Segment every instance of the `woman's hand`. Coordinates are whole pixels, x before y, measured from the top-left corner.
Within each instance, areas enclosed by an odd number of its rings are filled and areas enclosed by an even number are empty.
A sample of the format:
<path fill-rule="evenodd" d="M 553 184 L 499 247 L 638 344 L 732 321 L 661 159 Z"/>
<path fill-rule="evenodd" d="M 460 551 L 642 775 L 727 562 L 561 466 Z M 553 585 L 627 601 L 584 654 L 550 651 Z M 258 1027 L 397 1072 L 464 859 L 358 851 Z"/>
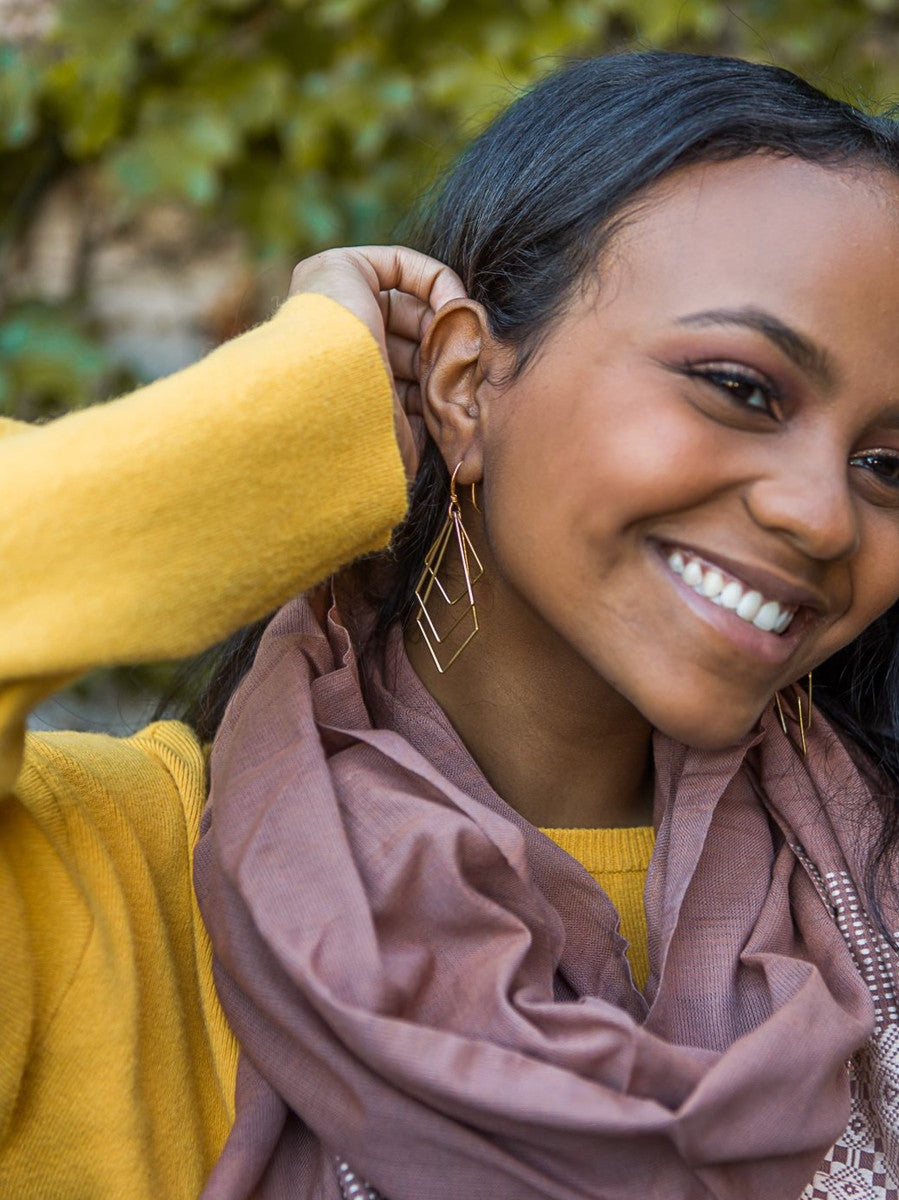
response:
<path fill-rule="evenodd" d="M 413 479 L 418 466 L 419 448 L 408 417 L 422 415 L 418 373 L 420 343 L 437 310 L 448 301 L 467 295 L 461 280 L 451 269 L 424 254 L 398 246 L 377 246 L 327 250 L 299 263 L 293 271 L 290 294 L 310 292 L 325 294 L 351 311 L 367 326 L 377 341 L 394 382 L 396 435 L 408 478 Z"/>

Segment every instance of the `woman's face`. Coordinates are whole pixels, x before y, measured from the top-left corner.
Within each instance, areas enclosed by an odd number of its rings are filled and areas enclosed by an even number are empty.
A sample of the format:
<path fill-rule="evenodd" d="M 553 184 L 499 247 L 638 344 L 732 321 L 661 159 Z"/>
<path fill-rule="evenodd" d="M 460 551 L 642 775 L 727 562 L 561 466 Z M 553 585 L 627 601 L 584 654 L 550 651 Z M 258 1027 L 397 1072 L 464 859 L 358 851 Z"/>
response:
<path fill-rule="evenodd" d="M 883 172 L 828 170 L 793 159 L 756 158 L 682 170 L 651 192 L 603 260 L 600 285 L 577 301 L 521 377 L 506 388 L 483 380 L 476 390 L 478 419 L 472 443 L 483 463 L 483 550 L 490 597 L 484 619 L 529 640 L 529 654 L 580 660 L 661 730 L 692 745 L 730 745 L 750 728 L 775 691 L 796 680 L 853 638 L 899 596 L 899 181 Z"/>

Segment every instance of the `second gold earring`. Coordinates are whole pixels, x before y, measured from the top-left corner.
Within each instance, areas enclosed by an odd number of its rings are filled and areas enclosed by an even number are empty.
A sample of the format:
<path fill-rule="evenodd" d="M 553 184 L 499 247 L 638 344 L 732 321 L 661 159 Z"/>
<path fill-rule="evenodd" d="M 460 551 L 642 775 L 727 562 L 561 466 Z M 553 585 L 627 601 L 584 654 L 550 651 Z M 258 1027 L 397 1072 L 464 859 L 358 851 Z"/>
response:
<path fill-rule="evenodd" d="M 807 703 L 804 711 L 801 692 L 795 688 L 794 695 L 797 711 L 797 723 L 800 740 L 800 749 L 804 758 L 807 754 L 807 740 L 806 735 L 812 726 L 812 712 L 813 692 L 812 671 L 807 674 Z M 784 733 L 789 733 L 783 704 L 779 693 L 774 693 L 774 702 L 779 721 Z"/>

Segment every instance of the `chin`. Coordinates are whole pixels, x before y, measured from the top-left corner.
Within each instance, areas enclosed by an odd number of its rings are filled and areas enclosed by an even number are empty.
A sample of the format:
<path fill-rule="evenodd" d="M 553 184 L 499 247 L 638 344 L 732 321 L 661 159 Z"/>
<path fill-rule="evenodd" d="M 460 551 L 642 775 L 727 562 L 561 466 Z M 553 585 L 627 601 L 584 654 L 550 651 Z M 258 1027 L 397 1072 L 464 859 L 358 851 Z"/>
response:
<path fill-rule="evenodd" d="M 676 711 L 667 710 L 653 714 L 645 713 L 654 727 L 667 737 L 695 749 L 716 752 L 726 750 L 740 742 L 757 724 L 763 709 L 723 703 L 713 708 L 706 704 L 694 711 L 685 711 L 682 706 Z"/>

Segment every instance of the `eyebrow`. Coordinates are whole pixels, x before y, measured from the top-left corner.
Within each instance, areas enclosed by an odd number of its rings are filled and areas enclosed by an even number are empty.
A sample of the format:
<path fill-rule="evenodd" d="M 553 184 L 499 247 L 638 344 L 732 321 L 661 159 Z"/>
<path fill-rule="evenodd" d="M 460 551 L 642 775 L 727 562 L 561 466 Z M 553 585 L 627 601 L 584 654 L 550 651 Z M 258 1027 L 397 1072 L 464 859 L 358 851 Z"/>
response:
<path fill-rule="evenodd" d="M 715 325 L 738 326 L 750 329 L 764 336 L 780 350 L 801 370 L 826 390 L 832 389 L 836 379 L 836 371 L 829 356 L 825 350 L 807 337 L 789 326 L 772 314 L 751 306 L 734 309 L 713 310 L 694 314 L 678 319 L 676 324 L 680 326 L 703 327 Z"/>

